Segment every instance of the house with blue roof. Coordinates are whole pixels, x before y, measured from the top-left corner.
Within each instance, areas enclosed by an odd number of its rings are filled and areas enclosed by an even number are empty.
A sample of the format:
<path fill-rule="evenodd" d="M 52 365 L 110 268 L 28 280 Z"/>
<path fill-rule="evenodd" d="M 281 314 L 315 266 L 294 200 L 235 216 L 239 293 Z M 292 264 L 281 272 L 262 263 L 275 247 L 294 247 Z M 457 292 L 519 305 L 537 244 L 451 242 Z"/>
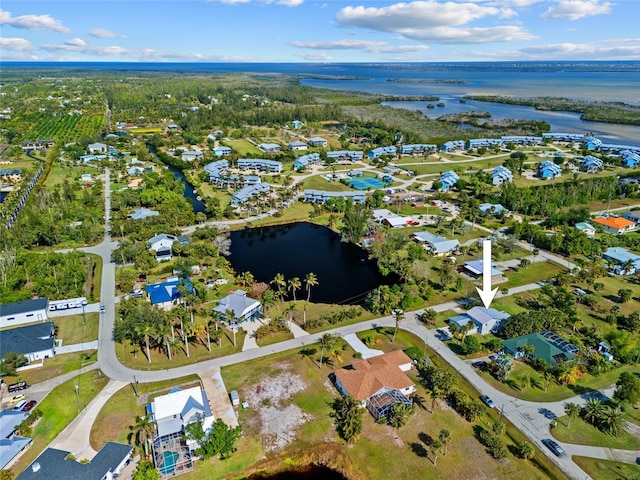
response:
<path fill-rule="evenodd" d="M 327 147 L 328 143 L 327 140 L 321 137 L 313 137 L 308 139 L 308 144 L 313 147 Z"/>
<path fill-rule="evenodd" d="M 194 291 L 193 287 L 189 279 L 178 279 L 176 276 L 164 282 L 147 285 L 145 290 L 152 305 L 167 309 L 172 307 L 176 302 L 177 304 L 182 295 L 178 287 L 183 284 L 186 290 L 186 291 L 190 293 Z"/>
<path fill-rule="evenodd" d="M 465 141 L 463 140 L 452 140 L 454 141 L 449 141 L 444 143 L 440 146 L 440 150 L 444 152 L 450 152 L 458 150 L 463 150 L 465 147 Z"/>
<path fill-rule="evenodd" d="M 317 153 L 309 153 L 311 154 L 304 155 L 297 158 L 294 162 L 294 169 L 298 170 L 303 169 L 310 165 L 315 164 L 320 161 L 320 155 Z"/>
<path fill-rule="evenodd" d="M 484 263 L 482 259 L 477 260 L 473 260 L 466 262 L 463 266 L 462 271 L 469 276 L 474 279 L 478 279 L 483 276 L 483 267 Z M 492 284 L 494 284 L 506 281 L 503 272 L 495 268 L 495 262 L 492 262 L 491 267 L 491 278 Z"/>
<path fill-rule="evenodd" d="M 487 203 L 483 203 L 479 205 L 479 209 L 483 214 L 487 215 L 491 215 L 498 216 L 502 214 L 506 214 L 510 212 L 506 208 L 499 203 L 497 204 Z"/>
<path fill-rule="evenodd" d="M 364 204 L 366 201 L 366 193 L 363 191 L 344 191 L 338 192 L 308 189 L 303 192 L 305 202 L 312 203 L 323 204 L 333 198 L 343 198 L 352 200 L 354 204 Z"/>
<path fill-rule="evenodd" d="M 596 157 L 589 155 L 583 157 L 582 162 L 582 168 L 588 173 L 595 173 L 600 171 L 604 169 L 604 165 L 602 160 Z"/>
<path fill-rule="evenodd" d="M 504 140 L 500 139 L 492 138 L 481 138 L 477 139 L 471 139 L 467 141 L 466 145 L 467 149 L 486 147 L 497 146 L 501 146 L 504 144 Z"/>
<path fill-rule="evenodd" d="M 338 162 L 341 161 L 351 161 L 351 162 L 363 160 L 364 156 L 363 151 L 359 150 L 340 150 L 336 151 L 327 151 L 327 158 L 331 158 Z"/>
<path fill-rule="evenodd" d="M 452 171 L 447 171 L 442 174 L 439 180 L 441 184 L 440 191 L 448 191 L 458 182 L 459 178 L 458 174 Z"/>
<path fill-rule="evenodd" d="M 270 193 L 270 185 L 265 182 L 259 182 L 252 185 L 246 186 L 235 192 L 232 196 L 230 204 L 234 207 L 237 207 L 245 203 L 252 198 L 261 194 Z"/>
<path fill-rule="evenodd" d="M 209 182 L 218 184 L 225 175 L 228 168 L 229 164 L 227 160 L 219 160 L 210 163 L 204 166 L 204 170 L 209 174 Z"/>
<path fill-rule="evenodd" d="M 571 143 L 582 142 L 584 138 L 584 134 L 565 133 L 551 132 L 541 134 L 544 139 L 551 139 L 552 141 L 563 142 Z"/>
<path fill-rule="evenodd" d="M 510 169 L 504 166 L 500 165 L 500 166 L 495 167 L 491 174 L 492 185 L 501 185 L 505 183 L 511 183 L 513 180 L 513 175 Z"/>
<path fill-rule="evenodd" d="M 619 155 L 622 159 L 622 165 L 628 168 L 637 168 L 640 164 L 640 155 L 629 150 L 622 150 Z"/>
<path fill-rule="evenodd" d="M 277 161 L 273 160 L 263 159 L 254 159 L 242 158 L 237 160 L 237 168 L 243 170 L 250 169 L 268 172 L 271 173 L 280 173 L 282 170 L 282 162 Z"/>
<path fill-rule="evenodd" d="M 148 208 L 142 207 L 134 210 L 132 214 L 129 215 L 130 218 L 136 220 L 146 219 L 152 217 L 159 216 L 160 212 Z"/>
<path fill-rule="evenodd" d="M 414 154 L 423 154 L 437 151 L 437 145 L 433 144 L 403 144 L 401 148 L 401 154 L 405 155 Z"/>
<path fill-rule="evenodd" d="M 587 222 L 578 222 L 580 223 L 576 223 L 574 227 L 589 237 L 594 237 L 597 231 L 595 227 L 589 223 Z"/>
<path fill-rule="evenodd" d="M 602 254 L 602 258 L 614 264 L 612 271 L 618 275 L 632 275 L 640 273 L 640 256 L 628 251 L 626 248 L 620 247 L 610 247 Z"/>
<path fill-rule="evenodd" d="M 582 142 L 583 144 L 587 149 L 588 150 L 592 151 L 593 150 L 597 150 L 602 145 L 602 141 L 599 139 L 595 137 L 591 136 L 585 136 Z"/>
<path fill-rule="evenodd" d="M 431 233 L 426 231 L 414 233 L 413 237 L 415 241 L 423 245 L 424 249 L 436 256 L 444 256 L 449 255 L 454 252 L 461 246 L 457 239 L 451 240 Z"/>
<path fill-rule="evenodd" d="M 307 150 L 308 148 L 308 144 L 304 142 L 299 140 L 296 140 L 291 142 L 286 146 L 291 150 L 297 151 L 300 150 Z"/>
<path fill-rule="evenodd" d="M 291 123 L 291 124 L 295 130 L 303 126 L 305 124 L 301 121 L 297 120 L 293 120 Z"/>
<path fill-rule="evenodd" d="M 233 150 L 229 147 L 225 146 L 219 146 L 214 148 L 213 147 L 212 151 L 215 156 L 220 157 L 231 154 Z"/>
<path fill-rule="evenodd" d="M 471 309 L 467 312 L 463 314 L 455 316 L 449 319 L 449 324 L 455 323 L 462 328 L 471 323 L 472 327 L 467 334 L 479 333 L 481 335 L 485 335 L 489 333 L 496 332 L 499 328 L 502 322 L 510 317 L 508 313 L 491 308 L 476 306 Z"/>
<path fill-rule="evenodd" d="M 282 147 L 278 144 L 270 143 L 262 143 L 258 145 L 259 149 L 266 153 L 275 153 L 280 152 L 282 151 Z"/>
<path fill-rule="evenodd" d="M 31 446 L 32 438 L 22 437 L 15 434 L 17 428 L 25 419 L 29 417 L 30 413 L 26 412 L 11 410 L 2 410 L 0 413 L 0 469 L 4 469 L 8 464 L 12 464 L 14 460 L 21 455 L 21 453 Z"/>
<path fill-rule="evenodd" d="M 386 146 L 382 147 L 378 147 L 373 149 L 369 151 L 368 155 L 369 159 L 374 159 L 379 157 L 383 155 L 396 155 L 398 149 L 394 146 Z"/>
<path fill-rule="evenodd" d="M 543 179 L 552 179 L 562 174 L 562 171 L 561 167 L 550 161 L 542 161 L 538 166 L 538 171 L 537 176 Z"/>
<path fill-rule="evenodd" d="M 512 143 L 518 145 L 539 145 L 543 142 L 543 137 L 535 136 L 528 136 L 512 135 L 510 136 L 502 136 L 501 138 L 505 144 Z"/>

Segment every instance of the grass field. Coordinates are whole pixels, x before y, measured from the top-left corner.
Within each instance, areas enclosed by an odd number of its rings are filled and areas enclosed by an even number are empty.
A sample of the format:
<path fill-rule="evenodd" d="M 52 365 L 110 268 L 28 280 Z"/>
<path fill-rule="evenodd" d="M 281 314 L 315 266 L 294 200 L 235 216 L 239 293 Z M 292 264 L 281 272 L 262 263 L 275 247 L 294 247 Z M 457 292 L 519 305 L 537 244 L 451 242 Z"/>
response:
<path fill-rule="evenodd" d="M 565 416 L 558 419 L 558 425 L 550 430 L 552 435 L 561 442 L 583 445 L 601 446 L 600 447 L 640 451 L 640 440 L 626 431 L 621 436 L 614 436 L 603 432 L 580 418 L 576 418 L 568 422 L 568 417 Z"/>
<path fill-rule="evenodd" d="M 228 146 L 241 155 L 245 155 L 250 153 L 255 154 L 259 154 L 264 153 L 256 147 L 251 143 L 246 140 L 239 139 L 237 140 L 225 140 L 224 145 Z"/>
<path fill-rule="evenodd" d="M 29 384 L 34 384 L 42 382 L 58 376 L 67 373 L 77 370 L 86 365 L 93 363 L 97 360 L 97 353 L 94 351 L 80 352 L 58 355 L 52 358 L 46 359 L 43 367 L 23 371 L 12 377 L 9 376 L 4 378 L 5 383 L 13 383 L 24 380 Z"/>
<path fill-rule="evenodd" d="M 353 191 L 353 189 L 346 185 L 338 181 L 329 181 L 321 175 L 316 175 L 305 179 L 302 183 L 302 189 L 315 189 L 319 190 L 340 192 L 341 191 Z"/>
<path fill-rule="evenodd" d="M 32 435 L 33 441 L 31 448 L 26 451 L 15 465 L 10 470 L 15 473 L 22 472 L 47 446 L 78 414 L 104 387 L 108 383 L 109 379 L 98 371 L 90 371 L 64 383 L 53 389 L 37 408 L 41 410 L 43 414 L 34 426 Z M 78 385 L 78 396 L 76 401 L 75 381 Z"/>
<path fill-rule="evenodd" d="M 557 264 L 549 261 L 543 262 L 536 262 L 524 268 L 519 268 L 517 272 L 509 269 L 504 273 L 508 281 L 499 285 L 499 288 L 505 287 L 509 288 L 528 284 L 543 280 L 548 280 L 564 269 Z"/>
<path fill-rule="evenodd" d="M 574 456 L 573 459 L 593 480 L 636 480 L 640 479 L 640 466 L 627 464 L 627 463 L 578 456 Z"/>
<path fill-rule="evenodd" d="M 85 322 L 83 326 L 83 315 L 80 314 L 62 317 L 56 317 L 54 321 L 58 331 L 56 338 L 63 340 L 63 345 L 69 345 L 80 344 L 84 342 L 90 342 L 98 339 L 99 313 L 87 313 Z"/>

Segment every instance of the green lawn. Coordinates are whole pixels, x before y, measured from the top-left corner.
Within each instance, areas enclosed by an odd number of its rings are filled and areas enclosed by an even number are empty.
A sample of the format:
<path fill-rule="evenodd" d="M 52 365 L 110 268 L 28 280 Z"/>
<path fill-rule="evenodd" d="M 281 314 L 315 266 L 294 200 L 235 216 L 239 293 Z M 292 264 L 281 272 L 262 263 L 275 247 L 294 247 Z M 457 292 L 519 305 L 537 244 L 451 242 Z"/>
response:
<path fill-rule="evenodd" d="M 543 262 L 536 262 L 524 268 L 519 268 L 517 272 L 509 269 L 510 270 L 505 271 L 505 275 L 508 280 L 506 283 L 502 283 L 497 286 L 500 288 L 505 287 L 509 288 L 528 284 L 549 279 L 564 269 L 557 264 L 549 261 Z"/>
<path fill-rule="evenodd" d="M 588 457 L 572 456 L 573 459 L 578 465 L 582 469 L 594 480 L 636 480 L 640 479 L 640 466 L 608 460 L 596 459 Z"/>
<path fill-rule="evenodd" d="M 640 450 L 640 439 L 639 439 L 627 432 L 617 437 L 603 432 L 580 418 L 572 419 L 569 423 L 567 415 L 559 418 L 557 426 L 551 429 L 552 435 L 557 439 L 562 442 L 581 445 L 588 445 L 609 448 L 632 450 Z"/>
<path fill-rule="evenodd" d="M 241 155 L 245 155 L 250 153 L 254 154 L 258 154 L 262 153 L 258 148 L 251 143 L 246 140 L 240 139 L 236 140 L 225 140 L 224 143 L 227 147 L 228 146 Z"/>
<path fill-rule="evenodd" d="M 77 370 L 84 366 L 94 363 L 97 359 L 97 351 L 80 352 L 58 355 L 52 358 L 45 360 L 43 367 L 27 370 L 20 372 L 14 377 L 9 376 L 4 378 L 5 383 L 14 383 L 23 380 L 30 384 L 34 384 L 42 382 L 58 376 L 67 373 Z"/>
<path fill-rule="evenodd" d="M 80 344 L 84 342 L 90 342 L 98 339 L 99 313 L 85 313 L 86 319 L 83 326 L 83 315 L 81 314 L 55 318 L 55 324 L 58 329 L 57 338 L 63 340 L 63 345 L 67 345 Z"/>
<path fill-rule="evenodd" d="M 31 448 L 26 451 L 15 465 L 10 470 L 16 474 L 23 471 L 72 420 L 78 415 L 79 411 L 87 405 L 104 387 L 108 383 L 109 379 L 99 371 L 89 371 L 53 389 L 37 408 L 41 410 L 43 414 L 34 426 L 32 435 L 33 441 Z M 78 398 L 76 399 L 75 381 L 78 385 Z"/>
<path fill-rule="evenodd" d="M 353 189 L 346 185 L 338 181 L 329 181 L 321 175 L 315 175 L 304 180 L 300 186 L 304 189 L 312 189 L 328 191 L 333 191 L 337 192 L 342 191 L 353 191 Z"/>

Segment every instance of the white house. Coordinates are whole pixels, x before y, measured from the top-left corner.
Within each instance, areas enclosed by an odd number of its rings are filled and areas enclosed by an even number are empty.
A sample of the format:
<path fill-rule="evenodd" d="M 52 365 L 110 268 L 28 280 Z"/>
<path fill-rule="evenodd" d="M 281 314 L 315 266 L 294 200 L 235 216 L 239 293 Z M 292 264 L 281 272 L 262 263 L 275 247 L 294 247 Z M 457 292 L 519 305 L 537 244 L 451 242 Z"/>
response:
<path fill-rule="evenodd" d="M 582 232 L 589 237 L 594 237 L 596 233 L 596 229 L 590 223 L 586 222 L 579 222 L 575 224 L 575 228 L 580 231 Z"/>
<path fill-rule="evenodd" d="M 172 251 L 173 243 L 179 239 L 175 236 L 162 233 L 154 236 L 147 241 L 149 245 L 148 250 L 156 253 L 156 259 L 159 261 L 172 260 Z"/>
<path fill-rule="evenodd" d="M 461 327 L 463 327 L 471 322 L 473 326 L 469 331 L 468 334 L 478 333 L 482 336 L 497 330 L 502 322 L 510 317 L 508 313 L 497 310 L 493 308 L 488 308 L 476 306 L 471 309 L 467 312 L 461 315 L 456 316 L 449 319 L 449 324 L 454 323 Z"/>
<path fill-rule="evenodd" d="M 184 151 L 181 156 L 181 159 L 184 161 L 192 162 L 197 160 L 201 160 L 203 157 L 203 152 L 201 151 Z"/>
<path fill-rule="evenodd" d="M 308 139 L 308 142 L 310 146 L 315 147 L 326 147 L 328 144 L 327 140 L 321 137 L 313 137 Z"/>
<path fill-rule="evenodd" d="M 219 305 L 212 310 L 219 313 L 220 320 L 229 324 L 236 324 L 245 321 L 253 320 L 257 318 L 261 315 L 261 304 L 258 300 L 248 297 L 245 291 L 241 290 L 237 290 L 219 300 Z M 234 318 L 227 318 L 227 311 L 232 312 Z"/>
<path fill-rule="evenodd" d="M 14 352 L 25 356 L 29 362 L 41 360 L 55 356 L 54 322 L 44 322 L 36 324 L 24 326 L 3 330 L 0 336 L 0 359 L 5 357 L 7 353 Z"/>
<path fill-rule="evenodd" d="M 99 143 L 93 143 L 88 145 L 88 149 L 91 154 L 101 153 L 102 154 L 107 153 L 107 149 L 108 147 L 106 144 L 97 142 Z"/>
<path fill-rule="evenodd" d="M 296 151 L 301 150 L 306 150 L 308 149 L 308 145 L 306 143 L 299 140 L 296 140 L 291 142 L 287 145 L 289 149 Z"/>
<path fill-rule="evenodd" d="M 28 323 L 40 321 L 44 321 L 48 319 L 48 306 L 49 302 L 48 298 L 39 298 L 6 304 L 0 304 L 0 328 L 8 327 Z"/>
<path fill-rule="evenodd" d="M 415 241 L 419 243 L 424 244 L 423 248 L 437 256 L 443 256 L 448 255 L 456 250 L 461 246 L 457 239 L 451 240 L 433 234 L 429 232 L 424 231 L 422 232 L 416 232 L 413 236 Z"/>

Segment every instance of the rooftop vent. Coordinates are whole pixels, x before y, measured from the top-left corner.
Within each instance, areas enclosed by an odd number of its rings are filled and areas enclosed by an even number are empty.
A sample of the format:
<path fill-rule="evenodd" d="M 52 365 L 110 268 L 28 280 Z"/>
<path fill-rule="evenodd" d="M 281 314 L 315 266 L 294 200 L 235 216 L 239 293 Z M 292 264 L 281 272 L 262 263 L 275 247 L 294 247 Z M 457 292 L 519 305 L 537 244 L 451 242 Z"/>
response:
<path fill-rule="evenodd" d="M 41 467 L 39 463 L 38 462 L 34 462 L 32 465 L 32 469 L 34 473 L 39 471 Z"/>

